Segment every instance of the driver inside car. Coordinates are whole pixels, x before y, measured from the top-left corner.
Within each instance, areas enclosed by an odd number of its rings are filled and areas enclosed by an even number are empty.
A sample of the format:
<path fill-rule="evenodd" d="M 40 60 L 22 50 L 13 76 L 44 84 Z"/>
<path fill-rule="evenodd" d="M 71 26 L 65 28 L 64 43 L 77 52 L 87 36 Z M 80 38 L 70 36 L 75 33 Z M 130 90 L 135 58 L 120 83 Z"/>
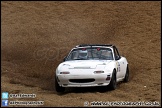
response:
<path fill-rule="evenodd" d="M 79 57 L 77 58 L 84 59 L 88 59 L 88 54 L 87 50 L 83 51 L 81 51 L 83 50 L 79 51 Z"/>

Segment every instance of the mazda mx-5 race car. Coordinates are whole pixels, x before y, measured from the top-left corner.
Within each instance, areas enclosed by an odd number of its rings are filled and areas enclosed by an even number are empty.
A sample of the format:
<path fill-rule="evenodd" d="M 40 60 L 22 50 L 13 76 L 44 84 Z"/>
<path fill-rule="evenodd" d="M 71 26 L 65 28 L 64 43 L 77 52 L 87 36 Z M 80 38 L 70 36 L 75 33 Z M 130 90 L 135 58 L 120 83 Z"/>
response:
<path fill-rule="evenodd" d="M 105 86 L 105 88 L 109 88 L 113 90 L 117 89 L 116 88 L 117 82 L 121 81 L 128 82 L 129 80 L 129 72 L 128 63 L 126 58 L 120 55 L 115 45 L 100 45 L 90 44 L 85 45 L 81 44 L 83 45 L 78 45 L 70 51 L 70 53 L 64 58 L 64 62 L 63 62 L 58 66 L 56 70 L 55 81 L 55 88 L 57 92 L 63 92 L 65 91 L 65 87 L 84 87 L 101 86 Z"/>

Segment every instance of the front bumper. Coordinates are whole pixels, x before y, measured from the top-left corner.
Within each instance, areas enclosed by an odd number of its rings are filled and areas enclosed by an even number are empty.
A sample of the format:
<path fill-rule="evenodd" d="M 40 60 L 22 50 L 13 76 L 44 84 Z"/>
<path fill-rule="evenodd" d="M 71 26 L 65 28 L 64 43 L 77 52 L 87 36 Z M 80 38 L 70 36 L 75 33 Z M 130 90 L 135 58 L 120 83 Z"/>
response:
<path fill-rule="evenodd" d="M 111 77 L 109 80 L 106 80 L 106 78 L 107 78 L 109 74 L 103 73 L 102 74 L 84 75 L 69 75 L 71 74 L 65 75 L 60 75 L 62 74 L 57 75 L 57 78 L 56 76 L 59 85 L 63 87 L 87 87 L 102 86 L 107 86 L 110 82 Z M 71 82 L 71 80 L 87 80 L 90 79 L 94 79 L 93 81 L 85 82 Z"/>

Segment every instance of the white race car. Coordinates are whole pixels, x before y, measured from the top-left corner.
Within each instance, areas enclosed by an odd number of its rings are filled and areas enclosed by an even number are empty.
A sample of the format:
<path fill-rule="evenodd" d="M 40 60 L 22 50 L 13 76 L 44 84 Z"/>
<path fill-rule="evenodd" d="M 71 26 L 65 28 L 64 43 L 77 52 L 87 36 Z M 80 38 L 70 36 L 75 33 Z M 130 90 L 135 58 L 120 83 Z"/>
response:
<path fill-rule="evenodd" d="M 106 88 L 111 88 L 109 89 L 115 90 L 116 88 L 117 82 L 121 81 L 128 82 L 129 80 L 129 72 L 128 63 L 126 58 L 119 55 L 119 53 L 117 49 L 114 45 L 105 45 L 85 44 L 83 45 L 78 45 L 70 51 L 70 53 L 64 58 L 64 62 L 63 62 L 57 67 L 56 71 L 55 84 L 55 88 L 57 92 L 63 92 L 65 91 L 65 87 L 83 87 L 102 86 L 106 86 Z"/>

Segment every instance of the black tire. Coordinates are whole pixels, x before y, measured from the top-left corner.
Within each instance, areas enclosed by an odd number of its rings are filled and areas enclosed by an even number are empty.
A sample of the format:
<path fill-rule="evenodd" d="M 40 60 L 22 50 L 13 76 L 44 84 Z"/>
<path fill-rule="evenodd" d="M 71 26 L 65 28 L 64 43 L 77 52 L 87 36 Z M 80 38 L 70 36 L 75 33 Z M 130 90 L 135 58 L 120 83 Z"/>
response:
<path fill-rule="evenodd" d="M 65 91 L 65 87 L 58 86 L 60 85 L 58 83 L 55 77 L 55 88 L 57 92 L 64 92 Z"/>
<path fill-rule="evenodd" d="M 124 82 L 129 82 L 129 67 L 127 65 L 126 74 L 125 75 Z"/>
<path fill-rule="evenodd" d="M 117 86 L 116 78 L 116 74 L 115 69 L 112 74 L 112 77 L 110 82 L 109 87 L 111 90 L 115 90 Z"/>

